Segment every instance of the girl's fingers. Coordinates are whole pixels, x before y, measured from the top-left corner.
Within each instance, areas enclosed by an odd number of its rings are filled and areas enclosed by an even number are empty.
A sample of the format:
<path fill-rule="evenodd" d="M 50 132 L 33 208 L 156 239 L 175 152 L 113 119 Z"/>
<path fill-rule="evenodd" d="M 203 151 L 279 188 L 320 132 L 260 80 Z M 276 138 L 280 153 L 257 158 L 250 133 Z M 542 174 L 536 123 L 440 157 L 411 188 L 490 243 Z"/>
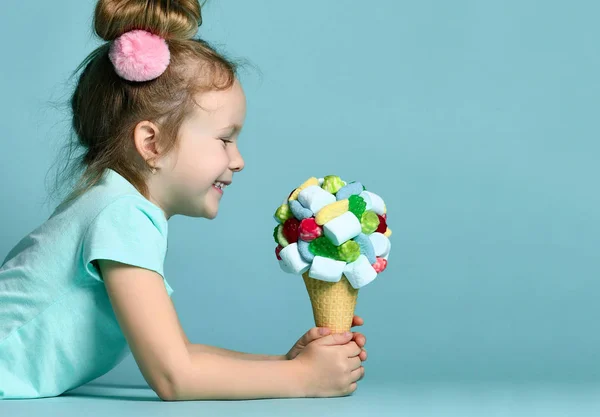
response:
<path fill-rule="evenodd" d="M 348 358 L 352 358 L 357 357 L 358 359 L 359 354 L 362 353 L 362 349 L 354 343 L 349 343 L 344 346 L 346 350 L 347 356 Z"/>
<path fill-rule="evenodd" d="M 307 333 L 306 332 L 303 338 L 303 343 L 305 347 L 307 345 L 313 341 L 330 334 L 330 330 L 327 328 L 312 327 Z"/>
<path fill-rule="evenodd" d="M 358 356 L 349 359 L 350 363 L 350 370 L 353 371 L 361 367 L 362 366 L 362 362 L 359 358 Z"/>
<path fill-rule="evenodd" d="M 362 333 L 358 332 L 354 332 L 353 335 L 353 339 L 360 347 L 364 347 L 366 343 L 366 338 Z"/>
<path fill-rule="evenodd" d="M 355 382 L 361 380 L 364 376 L 365 372 L 363 367 L 362 366 L 352 371 L 350 375 L 351 375 L 351 382 Z"/>
<path fill-rule="evenodd" d="M 355 315 L 354 317 L 353 315 L 352 327 L 361 326 L 364 324 L 364 319 L 363 319 L 359 316 Z"/>

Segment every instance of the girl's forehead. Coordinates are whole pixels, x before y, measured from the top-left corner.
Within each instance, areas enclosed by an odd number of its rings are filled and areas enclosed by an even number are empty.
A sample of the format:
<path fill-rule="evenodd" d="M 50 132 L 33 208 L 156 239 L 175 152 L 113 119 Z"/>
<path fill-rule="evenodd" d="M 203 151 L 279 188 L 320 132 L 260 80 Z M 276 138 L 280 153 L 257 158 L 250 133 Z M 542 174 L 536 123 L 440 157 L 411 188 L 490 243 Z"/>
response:
<path fill-rule="evenodd" d="M 213 90 L 199 94 L 196 98 L 196 112 L 200 118 L 208 118 L 219 120 L 224 120 L 241 124 L 245 116 L 246 106 L 246 98 L 240 84 L 236 82 L 229 88 L 225 90 Z"/>

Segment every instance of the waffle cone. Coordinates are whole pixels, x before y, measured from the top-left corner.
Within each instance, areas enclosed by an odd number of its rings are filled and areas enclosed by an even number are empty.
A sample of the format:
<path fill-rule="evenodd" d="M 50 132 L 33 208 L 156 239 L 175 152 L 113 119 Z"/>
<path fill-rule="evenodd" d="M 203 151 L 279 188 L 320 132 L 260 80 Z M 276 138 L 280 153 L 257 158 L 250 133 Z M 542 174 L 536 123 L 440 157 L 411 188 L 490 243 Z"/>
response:
<path fill-rule="evenodd" d="M 304 272 L 303 277 L 311 301 L 315 323 L 317 327 L 327 327 L 331 329 L 332 333 L 341 333 L 350 331 L 352 324 L 358 293 L 358 289 L 354 289 L 343 274 L 339 282 L 328 282 L 308 277 L 308 272 Z"/>

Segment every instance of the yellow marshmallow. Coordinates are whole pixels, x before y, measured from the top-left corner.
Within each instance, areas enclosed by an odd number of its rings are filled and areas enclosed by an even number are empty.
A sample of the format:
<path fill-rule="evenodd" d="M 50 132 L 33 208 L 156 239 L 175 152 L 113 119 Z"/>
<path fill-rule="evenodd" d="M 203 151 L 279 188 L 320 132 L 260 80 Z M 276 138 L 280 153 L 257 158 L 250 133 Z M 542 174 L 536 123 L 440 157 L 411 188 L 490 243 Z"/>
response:
<path fill-rule="evenodd" d="M 318 187 L 319 183 L 319 182 L 317 178 L 313 177 L 311 177 L 299 187 L 295 190 L 289 198 L 289 201 L 294 200 L 296 200 L 301 191 L 310 186 L 317 185 Z"/>
<path fill-rule="evenodd" d="M 388 227 L 385 233 L 384 234 L 385 236 L 389 238 L 392 234 L 392 230 Z"/>
<path fill-rule="evenodd" d="M 315 220 L 318 225 L 323 225 L 328 222 L 349 211 L 349 199 L 344 199 L 330 204 L 322 208 L 316 215 Z"/>

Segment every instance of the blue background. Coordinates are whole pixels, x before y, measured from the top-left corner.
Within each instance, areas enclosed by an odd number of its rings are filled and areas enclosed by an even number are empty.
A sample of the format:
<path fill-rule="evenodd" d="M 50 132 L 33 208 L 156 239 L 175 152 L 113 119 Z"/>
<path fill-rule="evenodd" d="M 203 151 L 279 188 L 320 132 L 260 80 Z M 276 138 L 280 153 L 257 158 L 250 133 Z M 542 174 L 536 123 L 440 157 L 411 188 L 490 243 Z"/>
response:
<path fill-rule="evenodd" d="M 389 269 L 360 292 L 357 313 L 364 317 L 369 355 L 364 384 L 371 382 L 524 381 L 597 381 L 600 374 L 598 317 L 600 224 L 598 113 L 600 58 L 598 47 L 597 1 L 376 1 L 211 1 L 205 8 L 201 35 L 232 57 L 247 58 L 258 71 L 249 67 L 240 74 L 248 99 L 248 117 L 240 142 L 247 166 L 226 192 L 216 221 L 179 217 L 171 219 L 166 270 L 182 325 L 192 341 L 256 353 L 283 354 L 314 322 L 302 279 L 282 272 L 276 263 L 272 235 L 274 210 L 288 193 L 308 177 L 334 174 L 363 183 L 386 200 L 393 235 Z M 46 176 L 67 136 L 70 114 L 53 103 L 67 102 L 72 88 L 67 76 L 99 42 L 91 34 L 94 1 L 64 0 L 59 8 L 53 1 L 9 2 L 3 6 L 0 35 L 5 39 L 0 77 L 1 179 L 2 189 L 0 254 L 3 258 L 17 241 L 47 218 L 54 206 L 46 202 Z M 127 385 L 145 384 L 132 356 L 96 382 Z"/>

